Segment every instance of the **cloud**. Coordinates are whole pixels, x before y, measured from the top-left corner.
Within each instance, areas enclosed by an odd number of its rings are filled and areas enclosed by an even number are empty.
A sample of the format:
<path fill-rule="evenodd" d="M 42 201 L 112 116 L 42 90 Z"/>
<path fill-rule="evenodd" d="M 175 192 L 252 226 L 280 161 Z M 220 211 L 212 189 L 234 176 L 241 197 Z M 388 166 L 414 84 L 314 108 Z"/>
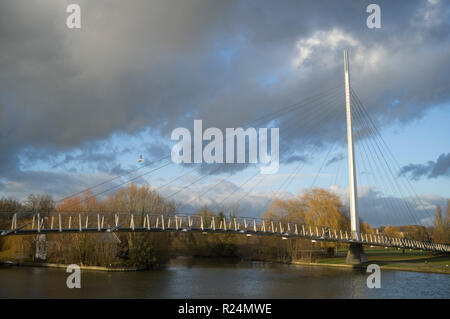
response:
<path fill-rule="evenodd" d="M 360 218 L 372 226 L 393 225 L 419 224 L 428 226 L 432 225 L 434 213 L 437 205 L 445 206 L 446 198 L 434 195 L 421 195 L 410 197 L 399 197 L 387 194 L 373 187 L 358 187 L 358 209 Z M 348 206 L 349 198 L 348 189 L 332 185 L 329 189 L 340 197 L 344 204 Z"/>
<path fill-rule="evenodd" d="M 338 162 L 345 158 L 345 155 L 341 153 L 337 155 L 331 158 L 331 159 L 326 162 L 325 166 L 328 166 L 336 162 Z"/>
<path fill-rule="evenodd" d="M 400 169 L 399 176 L 406 175 L 410 175 L 412 179 L 417 180 L 424 176 L 428 178 L 450 177 L 450 153 L 442 153 L 436 161 L 429 161 L 425 164 L 411 164 L 404 166 Z"/>
<path fill-rule="evenodd" d="M 372 187 L 358 187 L 358 199 L 359 215 L 361 219 L 375 227 L 383 225 L 404 225 L 419 224 L 429 226 L 433 223 L 436 205 L 445 206 L 446 198 L 434 195 L 424 195 L 402 198 L 386 194 Z M 177 196 L 177 200 L 182 206 L 182 213 L 192 213 L 204 206 L 216 211 L 226 207 L 239 206 L 240 215 L 258 218 L 268 209 L 273 200 L 273 194 L 269 192 L 264 192 L 252 187 L 252 184 L 240 186 L 233 182 L 228 181 L 221 186 L 212 188 L 214 184 L 209 182 L 193 190 L 187 190 L 180 192 Z M 348 206 L 349 196 L 348 189 L 332 185 L 328 190 L 339 196 L 344 204 Z M 306 189 L 299 189 L 297 195 L 283 190 L 277 194 L 278 198 L 289 199 L 301 194 Z M 167 195 L 179 190 L 179 187 L 172 187 L 164 190 L 163 194 Z"/>
<path fill-rule="evenodd" d="M 30 194 L 50 194 L 56 201 L 67 196 L 84 190 L 86 186 L 96 185 L 110 178 L 110 176 L 105 174 L 97 174 L 93 175 L 85 174 L 55 173 L 44 171 L 33 171 L 31 172 L 20 172 L 18 176 L 9 180 L 4 181 L 0 180 L 0 192 L 21 199 L 23 199 Z M 109 187 L 113 187 L 121 181 L 113 181 L 107 185 L 103 185 L 101 188 L 97 188 L 93 191 L 98 192 Z"/>
<path fill-rule="evenodd" d="M 247 1 L 134 1 L 130 4 L 119 0 L 79 1 L 82 12 L 82 29 L 70 31 L 65 25 L 67 1 L 38 1 L 28 2 L 5 0 L 0 3 L 0 149 L 0 176 L 9 183 L 28 183 L 39 189 L 40 185 L 26 178 L 38 178 L 41 172 L 61 174 L 61 184 L 68 173 L 77 181 L 77 174 L 123 172 L 135 163 L 135 157 L 144 152 L 144 158 L 170 153 L 167 145 L 171 131 L 177 127 L 191 127 L 195 118 L 202 119 L 205 127 L 237 127 L 329 88 L 338 86 L 338 90 L 313 100 L 280 118 L 277 124 L 280 129 L 280 153 L 282 161 L 307 160 L 306 155 L 314 146 L 319 151 L 345 136 L 345 113 L 342 105 L 343 49 L 349 49 L 353 86 L 367 103 L 366 108 L 384 125 L 407 122 L 434 106 L 450 99 L 450 76 L 445 67 L 450 59 L 450 32 L 448 4 L 443 1 L 378 2 L 383 9 L 383 28 L 377 32 L 365 28 L 366 4 L 337 1 L 308 2 L 292 1 L 271 3 Z M 148 129 L 154 138 L 150 142 L 132 143 L 127 141 Z M 248 166 L 224 166 L 219 172 L 237 173 Z M 121 147 L 113 149 L 109 147 L 117 134 L 122 135 Z M 3 187 L 2 194 L 8 194 L 8 187 Z M 51 167 L 58 164 L 58 171 L 53 172 Z M 122 152 L 136 155 L 125 158 Z M 212 170 L 204 167 L 203 174 Z"/>

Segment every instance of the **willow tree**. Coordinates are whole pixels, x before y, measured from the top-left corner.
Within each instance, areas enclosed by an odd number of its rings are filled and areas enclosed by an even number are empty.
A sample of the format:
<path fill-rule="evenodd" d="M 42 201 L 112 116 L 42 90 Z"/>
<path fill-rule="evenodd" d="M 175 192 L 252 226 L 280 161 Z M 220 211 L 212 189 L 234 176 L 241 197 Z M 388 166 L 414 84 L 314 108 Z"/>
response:
<path fill-rule="evenodd" d="M 438 204 L 436 208 L 436 213 L 434 222 L 433 235 L 433 241 L 439 243 L 449 243 L 450 241 L 450 202 L 448 199 L 447 202 L 446 213 L 445 220 L 442 215 L 442 210 L 441 208 Z"/>
<path fill-rule="evenodd" d="M 302 225 L 321 226 L 329 227 L 331 232 L 335 230 L 349 230 L 349 220 L 346 214 L 346 209 L 339 197 L 335 194 L 325 189 L 316 188 L 307 191 L 293 198 L 285 200 L 276 198 L 264 214 L 264 218 L 280 220 L 284 222 L 295 223 Z M 309 251 L 310 259 L 312 246 L 310 241 L 300 240 L 291 240 L 286 243 L 289 253 L 293 259 L 298 257 L 298 251 Z M 320 243 L 320 247 L 326 247 L 332 250 L 335 245 L 334 243 Z"/>
<path fill-rule="evenodd" d="M 436 213 L 434 222 L 433 237 L 433 241 L 439 243 L 444 242 L 445 240 L 445 227 L 444 222 L 442 216 L 442 211 L 440 205 L 437 205 L 436 209 Z"/>
<path fill-rule="evenodd" d="M 326 226 L 332 229 L 348 230 L 349 226 L 349 220 L 346 214 L 346 208 L 343 204 L 338 196 L 328 190 L 316 188 L 307 191 L 299 196 L 287 200 L 275 199 L 267 211 L 264 215 L 264 218 L 281 220 L 286 222 L 304 224 L 314 226 Z"/>
<path fill-rule="evenodd" d="M 446 239 L 446 243 L 450 243 L 450 199 L 447 199 L 446 210 L 446 216 L 444 221 L 445 225 Z"/>

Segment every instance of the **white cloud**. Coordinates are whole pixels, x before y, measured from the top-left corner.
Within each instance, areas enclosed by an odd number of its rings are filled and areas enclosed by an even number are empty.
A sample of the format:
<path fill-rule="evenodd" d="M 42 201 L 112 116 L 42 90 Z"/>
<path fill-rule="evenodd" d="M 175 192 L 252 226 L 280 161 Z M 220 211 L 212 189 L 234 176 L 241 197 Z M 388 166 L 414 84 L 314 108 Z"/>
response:
<path fill-rule="evenodd" d="M 302 66 L 305 62 L 319 51 L 327 51 L 330 53 L 334 52 L 338 46 L 344 45 L 354 47 L 359 47 L 360 43 L 349 34 L 344 33 L 341 29 L 334 28 L 327 31 L 316 31 L 311 36 L 298 40 L 296 47 L 299 53 L 293 62 L 294 66 L 298 67 Z M 332 62 L 329 53 L 326 58 L 321 60 L 323 64 L 330 65 Z"/>
<path fill-rule="evenodd" d="M 360 217 L 373 226 L 390 225 L 421 224 L 427 226 L 431 225 L 434 219 L 434 212 L 437 204 L 445 205 L 445 198 L 433 195 L 418 196 L 418 198 L 409 197 L 403 198 L 386 195 L 371 186 L 358 187 L 358 204 Z M 176 195 L 176 199 L 179 203 L 184 204 L 181 211 L 185 213 L 191 213 L 205 205 L 209 208 L 217 211 L 225 207 L 230 207 L 238 203 L 240 210 L 242 216 L 259 217 L 267 210 L 273 199 L 275 192 L 267 191 L 257 191 L 249 185 L 241 188 L 237 183 L 229 182 L 219 187 L 212 187 L 215 183 L 211 182 L 192 190 L 185 190 Z M 348 189 L 333 185 L 328 189 L 339 196 L 344 205 L 348 205 L 349 194 Z M 292 198 L 297 195 L 284 190 L 277 193 L 279 198 L 286 199 Z M 180 189 L 176 187 L 164 190 L 164 196 Z M 297 196 L 306 190 L 299 189 Z"/>
<path fill-rule="evenodd" d="M 379 63 L 386 57 L 386 50 L 381 43 L 377 43 L 377 47 L 371 46 L 371 42 L 362 42 L 349 33 L 347 33 L 338 28 L 331 28 L 333 29 L 316 31 L 310 36 L 299 40 L 296 45 L 297 53 L 293 60 L 293 65 L 298 68 L 308 68 L 309 66 L 331 68 L 343 65 L 343 50 L 348 49 L 351 53 L 352 65 L 366 72 L 372 71 L 375 66 L 380 67 Z"/>

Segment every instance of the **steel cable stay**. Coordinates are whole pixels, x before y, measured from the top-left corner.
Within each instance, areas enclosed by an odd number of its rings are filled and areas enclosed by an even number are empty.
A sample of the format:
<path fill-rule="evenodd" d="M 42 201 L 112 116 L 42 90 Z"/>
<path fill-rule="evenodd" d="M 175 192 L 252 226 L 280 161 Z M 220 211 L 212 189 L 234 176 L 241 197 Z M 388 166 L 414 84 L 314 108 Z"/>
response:
<path fill-rule="evenodd" d="M 359 163 L 363 165 L 364 170 L 368 171 L 367 170 L 366 162 L 368 164 L 370 173 L 372 174 L 368 174 L 372 177 L 372 182 L 375 188 L 384 189 L 383 187 L 379 187 L 383 184 L 379 182 L 377 173 L 373 167 L 368 154 L 368 150 L 366 148 L 366 141 L 360 137 L 360 132 L 356 130 L 356 135 L 358 142 L 357 146 L 361 146 L 358 153 L 360 157 Z M 391 211 L 395 211 L 395 209 L 391 199 L 389 200 L 384 196 L 382 194 L 381 199 L 386 207 L 391 207 Z M 387 215 L 391 223 L 393 220 L 392 215 Z M 378 221 L 379 222 L 380 220 L 378 216 L 376 216 Z M 355 118 L 355 123 L 359 122 Z M 364 159 L 361 157 L 364 156 Z"/>
<path fill-rule="evenodd" d="M 264 206 L 266 206 L 272 201 L 276 198 L 278 198 L 281 191 L 289 186 L 293 181 L 297 175 L 303 168 L 306 164 L 306 161 L 299 161 L 298 165 L 295 168 L 282 182 L 276 191 L 272 191 L 272 193 L 268 198 L 265 203 Z M 256 185 L 252 188 L 240 198 L 237 202 L 238 204 L 244 198 L 248 196 L 248 194 L 258 185 Z M 308 154 L 312 155 L 315 154 L 318 149 L 318 145 L 316 144 L 315 144 L 312 151 Z"/>
<path fill-rule="evenodd" d="M 176 195 L 180 193 L 180 192 L 189 188 L 193 185 L 202 180 L 203 180 L 209 176 L 207 175 L 203 175 L 194 181 L 189 184 L 190 185 L 185 186 L 171 194 L 165 197 L 167 199 L 171 198 Z M 324 112 L 318 111 L 313 108 L 314 105 L 310 105 L 309 111 L 310 113 L 308 114 L 315 114 L 314 112 L 318 113 L 318 114 L 323 116 Z M 328 97 L 327 104 L 323 104 L 328 106 L 330 101 L 333 102 L 337 94 L 333 94 Z M 227 163 L 221 163 L 223 164 L 219 164 L 217 168 L 212 171 L 212 173 L 214 173 L 221 169 Z M 202 167 L 197 168 L 200 170 L 201 168 Z M 317 102 L 318 100 L 314 101 Z M 158 190 L 158 188 L 155 189 Z"/>
<path fill-rule="evenodd" d="M 382 136 L 378 128 L 375 124 L 371 117 L 360 100 L 358 96 L 354 90 L 352 90 L 353 93 L 360 107 L 370 123 L 372 128 L 375 132 L 374 135 L 381 141 L 381 145 L 383 145 L 385 150 L 386 150 L 388 155 L 390 155 L 391 159 L 396 167 L 397 171 L 398 170 L 402 169 L 398 162 L 393 153 Z M 416 202 L 417 205 L 421 205 L 421 201 L 414 189 L 409 179 L 405 176 L 401 176 L 399 177 L 403 177 L 409 187 L 410 190 L 413 194 L 412 198 L 413 197 Z M 429 217 L 432 217 L 432 212 L 429 212 Z"/>
<path fill-rule="evenodd" d="M 328 185 L 327 189 L 331 189 L 332 185 L 337 186 L 338 178 L 340 175 L 342 169 L 343 163 L 347 157 L 345 156 L 341 157 L 343 158 L 338 159 L 333 162 L 326 165 L 326 167 L 334 165 L 336 163 L 338 163 L 336 167 L 337 168 L 333 178 Z M 346 142 L 345 139 L 341 139 L 342 145 L 345 145 Z M 337 142 L 337 147 L 338 145 L 337 152 L 340 148 L 339 147 L 338 139 Z"/>
<path fill-rule="evenodd" d="M 366 175 L 370 175 L 365 178 L 368 185 L 373 185 L 375 189 L 384 189 L 379 185 L 383 184 L 379 182 L 377 173 L 373 167 L 365 144 L 365 140 L 360 139 L 356 145 L 361 147 L 358 150 L 357 157 L 359 154 L 360 160 L 358 163 L 360 168 L 362 165 L 364 172 L 371 172 L 367 174 L 359 174 L 360 180 Z M 390 207 L 391 211 L 395 211 L 395 209 L 391 199 L 388 200 L 384 195 L 380 196 L 381 200 L 386 207 Z M 386 221 L 381 220 L 379 215 L 375 214 L 374 218 L 376 218 L 378 224 L 386 224 Z M 392 215 L 388 214 L 388 222 L 394 225 L 394 220 Z M 355 132 L 358 139 L 359 132 Z M 362 208 L 361 205 L 358 207 Z"/>
<path fill-rule="evenodd" d="M 340 176 L 342 166 L 344 161 L 345 161 L 346 157 L 343 157 L 342 160 L 338 161 L 340 162 L 338 167 L 337 170 L 334 181 L 333 180 L 333 185 L 337 185 L 338 181 L 338 179 Z M 329 186 L 329 187 L 330 188 L 332 185 Z"/>
<path fill-rule="evenodd" d="M 325 156 L 323 161 L 313 180 L 310 187 L 309 188 L 311 191 L 315 184 L 315 183 L 323 168 L 324 167 L 327 160 L 329 156 L 334 149 L 336 145 L 337 141 L 338 140 L 336 140 L 329 149 Z"/>
<path fill-rule="evenodd" d="M 306 162 L 307 161 L 299 161 L 298 165 L 297 166 L 292 173 L 288 175 L 288 176 L 281 184 L 276 192 L 274 191 L 272 192 L 272 196 L 269 197 L 265 204 L 266 205 L 268 205 L 271 200 L 278 197 L 283 188 L 287 188 L 301 169 L 305 166 Z M 315 153 L 318 149 L 318 144 L 314 144 L 313 151 L 310 152 L 310 154 L 315 154 Z M 238 202 L 239 202 L 249 194 L 252 189 L 250 189 L 247 193 L 242 196 Z M 330 114 L 330 112 L 329 111 L 325 116 L 326 119 Z M 312 142 L 312 138 L 311 138 L 307 141 Z M 306 146 L 309 143 L 305 143 Z"/>
<path fill-rule="evenodd" d="M 338 87 L 337 86 L 328 89 L 323 92 L 307 98 L 296 103 L 291 104 L 287 106 L 283 107 L 279 110 L 272 112 L 261 117 L 257 119 L 242 125 L 244 127 L 247 125 L 255 123 L 255 124 L 268 117 L 268 116 L 275 115 L 278 113 L 286 112 L 290 112 L 295 110 L 300 107 L 306 102 L 310 99 L 316 98 L 319 94 L 322 96 L 326 96 L 335 93 Z M 112 181 L 140 170 L 146 167 L 150 166 L 170 157 L 171 156 L 165 155 L 157 160 L 140 166 L 124 174 L 118 175 L 111 178 L 102 182 L 88 187 L 78 192 L 72 194 L 61 199 L 57 201 L 57 203 L 74 196 L 79 195 L 88 190 L 96 188 Z M 286 115 L 282 114 L 281 116 Z"/>
<path fill-rule="evenodd" d="M 409 202 L 404 198 L 406 198 L 399 184 L 395 175 L 392 171 L 391 167 L 388 162 L 385 155 L 382 150 L 376 138 L 376 134 L 368 122 L 366 118 L 362 116 L 362 118 L 365 123 L 366 127 L 369 132 L 369 138 L 374 141 L 374 143 L 377 147 L 377 148 L 384 162 L 396 188 L 400 196 L 400 199 L 409 211 L 413 216 L 414 221 L 420 225 L 420 220 L 415 212 L 411 207 Z M 359 103 L 355 103 L 359 113 L 361 113 L 361 107 Z"/>
<path fill-rule="evenodd" d="M 304 165 L 300 168 L 300 165 L 297 167 L 293 174 L 292 173 L 287 181 L 286 180 L 287 184 L 285 185 L 284 185 L 285 187 L 290 184 L 293 180 L 294 178 L 297 173 L 296 171 L 299 169 L 301 170 L 305 164 L 305 162 L 302 162 L 300 163 Z M 318 148 L 318 144 L 315 144 L 314 148 L 313 149 L 312 154 L 314 154 Z M 282 184 L 280 187 L 280 188 L 277 193 L 277 195 L 280 190 L 281 192 L 281 186 L 283 186 Z M 312 139 L 309 140 L 312 141 Z"/>
<path fill-rule="evenodd" d="M 373 161 L 376 166 L 376 170 L 373 169 L 371 159 L 375 159 L 376 156 L 378 157 L 378 153 L 375 157 L 372 153 L 372 147 L 375 153 L 376 149 L 372 145 L 372 140 L 366 139 L 362 135 L 360 130 L 355 133 L 358 135 L 360 144 L 362 147 L 361 149 L 366 158 L 371 170 L 371 171 L 375 172 L 372 175 L 377 181 L 374 185 L 378 185 L 378 177 L 380 177 L 382 181 L 380 184 L 381 185 L 380 189 L 386 189 L 390 192 L 395 193 L 395 189 L 390 187 L 392 187 L 391 183 L 385 183 L 385 177 L 389 182 L 389 177 L 384 176 L 386 171 L 382 168 L 380 169 L 378 165 L 378 161 Z M 385 199 L 389 204 L 393 212 L 397 210 L 400 212 L 405 209 L 398 202 L 394 202 L 392 198 L 388 197 L 382 196 L 382 199 Z M 355 107 L 354 118 L 356 123 L 360 126 L 365 126 L 362 122 L 359 110 Z M 391 216 L 392 215 L 388 215 L 391 221 L 393 220 Z M 366 142 L 371 145 L 366 147 Z M 367 154 L 370 153 L 370 156 Z M 380 161 L 380 165 L 382 164 Z M 394 207 L 397 206 L 397 208 Z"/>
<path fill-rule="evenodd" d="M 171 160 L 169 162 L 162 165 L 150 171 L 140 175 L 134 177 L 119 184 L 107 189 L 83 199 L 78 202 L 71 205 L 67 208 L 60 212 L 68 212 L 67 209 L 74 207 L 91 199 L 96 198 L 96 197 L 104 194 L 110 191 L 118 188 L 133 181 L 143 177 L 144 176 L 159 170 L 172 164 L 173 164 Z"/>
<path fill-rule="evenodd" d="M 332 111 L 337 111 L 334 109 L 330 109 L 326 112 L 321 113 L 321 118 L 319 118 L 319 122 L 320 120 L 321 119 L 326 118 L 332 114 L 333 114 Z M 250 193 L 257 185 L 256 183 L 255 185 L 248 190 L 237 202 L 238 203 Z M 241 187 L 243 185 L 241 185 L 233 191 L 230 195 L 232 195 L 238 191 Z M 309 121 L 309 127 L 314 127 L 315 122 L 311 121 Z M 287 177 L 285 181 L 292 177 L 296 170 L 294 170 L 294 173 L 292 173 Z M 295 151 L 296 150 L 292 150 L 288 156 L 288 157 L 292 155 Z M 266 175 L 262 177 L 261 181 L 269 176 L 267 175 Z M 249 179 L 251 179 L 257 176 L 259 174 L 255 174 Z M 302 164 L 304 164 L 304 162 L 299 162 L 299 164 L 296 168 Z M 312 142 L 312 138 L 307 141 Z M 221 204 L 225 199 L 220 202 L 219 204 Z M 305 143 L 306 146 L 309 143 Z M 230 197 L 228 195 L 226 199 Z M 247 182 L 246 180 L 245 185 Z"/>
<path fill-rule="evenodd" d="M 256 174 L 252 175 L 250 178 L 240 185 L 218 204 L 216 204 L 215 209 L 220 205 L 227 199 L 231 197 L 233 195 L 252 179 L 259 175 L 259 171 L 257 171 Z M 260 181 L 254 185 L 246 192 L 240 197 L 240 199 L 235 202 L 235 204 L 239 204 L 242 199 L 248 196 L 255 187 L 260 184 L 260 182 L 269 176 L 268 174 L 266 175 L 262 175 L 262 177 Z M 292 150 L 290 154 L 292 155 L 295 151 L 296 150 Z M 289 175 L 286 179 L 290 177 L 292 175 Z M 304 163 L 305 162 L 300 162 L 300 164 Z"/>
<path fill-rule="evenodd" d="M 165 187 L 177 180 L 178 180 L 183 177 L 188 175 L 196 170 L 201 170 L 201 167 L 194 167 L 193 169 L 182 175 L 175 178 L 169 182 L 160 186 L 156 187 L 157 190 L 160 190 Z M 203 175 L 202 177 L 181 189 L 182 190 L 177 191 L 173 194 L 169 195 L 166 199 L 170 198 L 177 194 L 183 190 L 188 188 L 199 181 L 204 179 L 207 175 Z M 226 164 L 227 163 L 222 163 L 222 165 L 221 165 L 212 171 L 212 173 L 215 173 L 216 172 Z M 227 179 L 226 177 L 225 179 L 221 181 L 223 181 Z"/>
<path fill-rule="evenodd" d="M 111 182 L 122 177 L 129 175 L 144 168 L 151 166 L 167 158 L 167 156 L 163 156 L 157 160 L 143 165 L 124 174 L 115 176 L 98 184 L 93 185 L 71 195 L 65 197 L 57 201 L 56 203 L 59 203 L 65 200 L 70 198 L 81 194 L 89 190 L 91 190 Z"/>
<path fill-rule="evenodd" d="M 321 95 L 323 96 L 317 95 L 312 97 L 306 98 L 298 103 L 292 104 L 277 111 L 270 114 L 276 114 L 284 112 L 291 112 L 297 110 L 301 107 L 311 105 L 303 104 L 307 101 L 315 101 L 319 100 L 318 97 L 321 98 L 326 97 L 333 98 L 337 93 L 336 88 L 332 88 L 325 91 L 328 93 Z M 158 168 L 142 174 L 131 178 L 126 181 L 105 190 L 99 192 L 80 201 L 76 204 L 80 204 L 96 196 L 104 194 L 137 179 L 169 165 L 173 163 L 168 163 Z M 86 190 L 90 190 L 127 175 L 130 173 L 135 172 L 148 166 L 150 166 L 162 160 L 166 159 L 170 157 L 170 155 L 161 158 L 156 161 L 140 167 L 126 174 L 122 175 L 116 176 L 108 180 L 85 189 L 70 196 L 66 197 L 57 202 L 70 198 L 86 191 Z M 256 120 L 249 123 L 254 123 L 263 119 L 267 117 L 267 115 Z M 286 114 L 281 114 L 282 116 Z M 170 182 L 166 184 L 173 183 Z"/>
<path fill-rule="evenodd" d="M 325 90 L 325 94 L 317 94 L 313 96 L 304 99 L 296 103 L 289 105 L 278 110 L 265 115 L 257 119 L 247 123 L 242 126 L 244 126 L 260 122 L 266 118 L 271 115 L 278 115 L 277 117 L 270 119 L 272 120 L 285 115 L 291 112 L 298 110 L 302 107 L 306 106 L 310 106 L 310 104 L 304 104 L 307 102 L 311 101 L 313 102 L 318 100 L 318 98 L 330 97 L 334 97 L 338 92 L 336 87 Z M 88 190 L 91 190 L 98 187 L 106 184 L 115 180 L 133 173 L 157 163 L 163 160 L 170 158 L 170 155 L 167 155 L 156 160 L 148 164 L 145 164 L 125 174 L 116 176 L 100 183 L 89 187 L 84 189 L 69 196 L 67 196 L 57 202 L 58 203 L 67 199 L 83 193 Z M 127 183 L 121 183 L 118 185 L 101 192 L 97 193 L 99 195 L 109 191 L 126 184 Z M 134 177 L 129 179 L 129 181 L 135 180 L 140 177 L 144 176 L 150 173 L 150 172 Z"/>
<path fill-rule="evenodd" d="M 373 178 L 375 188 L 381 179 L 380 189 L 389 191 L 390 196 L 381 196 L 384 203 L 391 205 L 392 213 L 383 218 L 395 219 L 401 215 L 419 221 L 416 210 L 412 208 L 413 202 L 419 199 L 407 177 L 405 186 L 402 179 L 398 180 L 393 172 L 399 165 L 355 91 L 350 86 L 348 53 L 345 49 L 344 58 L 348 153 L 350 204 L 350 236 L 341 228 L 339 237 L 335 229 L 334 236 L 326 226 L 317 226 L 309 225 L 309 231 L 305 231 L 305 224 L 291 224 L 282 217 L 269 219 L 245 217 L 234 217 L 235 228 L 227 227 L 226 217 L 217 224 L 213 216 L 209 217 L 210 225 L 205 227 L 204 223 L 209 218 L 198 215 L 180 215 L 173 211 L 166 210 L 158 216 L 153 209 L 143 209 L 139 213 L 130 208 L 125 222 L 119 223 L 120 212 L 114 212 L 115 227 L 108 224 L 113 214 L 96 212 L 96 227 L 92 227 L 93 223 L 89 224 L 89 217 L 95 212 L 78 213 L 78 225 L 71 227 L 72 215 L 66 215 L 64 227 L 62 215 L 53 213 L 43 217 L 39 212 L 33 216 L 31 229 L 27 228 L 31 220 L 24 220 L 27 224 L 17 227 L 17 213 L 12 216 L 11 230 L 0 230 L 0 235 L 31 235 L 35 234 L 89 232 L 183 231 L 217 232 L 221 233 L 234 232 L 261 235 L 271 235 L 280 236 L 284 239 L 291 237 L 298 237 L 351 244 L 346 263 L 355 264 L 366 262 L 362 246 L 369 245 L 424 249 L 432 251 L 450 252 L 450 246 L 377 235 L 369 237 L 360 232 L 356 198 L 357 194 L 356 187 L 355 154 L 361 162 L 361 166 L 370 176 L 360 176 L 369 184 L 369 179 Z M 333 142 L 324 144 L 313 140 L 325 129 L 329 128 L 328 123 L 323 124 L 322 120 L 338 110 L 330 106 L 340 91 L 340 86 L 323 91 L 320 87 L 320 93 L 268 113 L 242 126 L 249 127 L 253 122 L 272 127 L 272 123 L 283 123 L 285 132 L 289 131 L 291 124 L 295 125 L 297 111 L 302 111 L 304 124 L 295 136 L 299 136 L 287 149 L 291 151 L 288 157 L 296 153 L 297 143 L 305 143 L 306 147 L 312 146 L 311 154 L 315 154 L 323 145 L 325 155 L 309 189 L 313 188 L 339 140 L 333 137 L 327 139 Z M 98 192 L 66 207 L 66 210 L 164 168 L 175 163 L 167 156 L 90 187 L 60 200 L 63 201 L 71 197 L 107 184 L 120 178 L 122 182 Z M 169 200 L 188 188 L 198 197 L 206 192 L 199 193 L 191 187 L 218 173 L 226 163 L 220 161 L 207 172 L 202 172 L 204 166 L 200 165 L 151 190 L 159 191 L 197 170 L 200 175 L 182 185 L 168 196 L 161 195 L 162 199 Z M 225 197 L 213 207 L 217 208 L 239 191 L 243 192 L 236 204 L 246 197 L 268 177 L 264 176 L 253 184 L 249 184 L 260 172 L 255 173 L 225 195 Z M 294 170 L 283 179 L 275 195 L 292 183 L 300 170 L 306 165 L 306 161 L 299 161 Z M 359 140 L 360 152 L 353 153 L 354 145 L 352 131 L 352 119 L 357 125 L 358 129 L 355 134 Z M 231 174 L 218 182 L 215 186 L 206 188 L 207 193 L 234 175 Z M 135 175 L 138 170 L 158 164 L 158 166 L 146 172 Z M 405 195 L 409 192 L 408 185 L 415 195 L 411 201 Z M 244 229 L 236 225 L 236 219 L 244 219 Z M 247 227 L 247 218 L 253 220 L 253 227 Z M 227 135 L 225 141 L 232 137 L 234 146 L 235 134 Z M 270 222 L 269 230 L 267 232 L 264 222 Z M 187 221 L 188 227 L 181 227 L 182 221 Z M 54 227 L 55 217 L 60 227 Z M 341 163 L 335 177 L 337 181 Z M 201 149 L 203 154 L 203 131 Z M 194 141 L 194 150 L 198 150 L 197 146 Z M 136 227 L 135 221 L 142 224 Z M 108 226 L 104 228 L 104 219 Z M 138 161 L 143 162 L 142 155 Z M 248 190 L 244 192 L 244 185 Z M 398 200 L 393 196 L 400 196 Z"/>
<path fill-rule="evenodd" d="M 381 153 L 379 157 L 379 148 L 376 147 L 376 141 L 372 139 L 372 136 L 370 130 L 368 130 L 366 124 L 361 116 L 360 110 L 356 106 L 355 110 L 356 112 L 355 116 L 359 116 L 358 119 L 364 127 L 368 133 L 367 137 L 367 141 L 371 147 L 369 148 L 369 152 L 371 153 L 369 158 L 373 158 L 374 162 L 378 169 L 379 174 L 374 174 L 377 176 L 381 176 L 383 180 L 382 186 L 383 185 L 382 189 L 386 189 L 393 194 L 397 192 L 394 184 L 390 178 L 390 176 L 387 171 L 383 166 L 382 155 Z M 397 211 L 405 215 L 409 215 L 415 223 L 418 219 L 409 211 L 408 206 L 402 201 L 398 202 L 398 200 L 394 206 L 397 206 Z M 361 138 L 362 142 L 365 143 L 365 138 Z M 392 203 L 394 199 L 388 197 Z M 372 151 L 374 151 L 375 157 L 371 152 Z M 376 156 L 376 159 L 379 161 L 374 161 Z M 382 166 L 378 166 L 379 163 Z"/>
<path fill-rule="evenodd" d="M 309 117 L 307 122 L 308 124 L 308 128 L 313 126 L 317 121 L 322 119 L 329 115 L 333 109 L 328 109 L 328 112 L 318 111 L 314 113 L 314 109 L 310 109 L 308 115 Z M 230 176 L 223 179 L 220 182 L 213 186 L 213 188 L 223 182 L 223 181 L 228 179 L 232 177 L 231 174 Z M 330 106 L 328 105 L 333 105 L 332 103 L 334 99 L 327 101 L 327 104 L 321 104 L 323 105 Z M 319 114 L 319 118 L 314 118 L 310 116 L 315 115 L 317 115 L 315 114 Z M 294 121 L 292 124 L 295 124 L 295 118 L 294 118 L 289 119 Z M 196 198 L 192 199 L 187 203 L 185 203 L 182 207 L 190 202 Z M 227 163 L 222 163 L 219 168 L 220 168 Z M 288 125 L 288 131 L 292 126 L 293 125 Z M 209 188 L 206 192 L 208 192 L 212 190 L 212 188 Z M 252 177 L 255 177 L 259 174 L 256 174 Z M 201 195 L 204 195 L 204 191 Z M 169 196 L 172 197 L 172 195 Z M 331 104 L 330 103 L 331 100 Z"/>
<path fill-rule="evenodd" d="M 384 163 L 386 167 L 383 171 L 387 177 L 388 181 L 389 181 L 394 185 L 393 189 L 396 189 L 398 194 L 400 195 L 400 199 L 403 204 L 409 212 L 413 218 L 414 222 L 421 224 L 420 223 L 419 219 L 407 201 L 404 199 L 405 197 L 401 188 L 395 176 L 392 171 L 391 167 L 388 162 L 376 138 L 375 139 L 375 134 L 364 116 L 361 115 L 361 118 L 364 124 L 363 123 L 368 132 L 368 140 L 372 142 L 375 146 L 375 155 L 377 153 L 377 158 L 382 164 Z M 356 109 L 359 114 L 362 114 L 361 108 L 358 102 L 355 101 Z M 378 157 L 378 154 L 380 154 L 380 157 Z"/>

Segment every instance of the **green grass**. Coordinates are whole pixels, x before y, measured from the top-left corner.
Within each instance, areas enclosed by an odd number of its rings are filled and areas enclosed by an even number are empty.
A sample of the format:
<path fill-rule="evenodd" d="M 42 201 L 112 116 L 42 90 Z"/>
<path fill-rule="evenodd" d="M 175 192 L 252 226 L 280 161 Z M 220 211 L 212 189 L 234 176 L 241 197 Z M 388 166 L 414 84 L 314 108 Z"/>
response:
<path fill-rule="evenodd" d="M 450 273 L 450 255 L 436 256 L 430 255 L 430 252 L 414 251 L 406 250 L 404 254 L 403 254 L 402 250 L 392 249 L 366 248 L 365 250 L 369 263 L 377 263 L 384 268 L 412 270 L 426 272 L 435 272 Z M 342 249 L 337 250 L 338 257 L 324 258 L 319 259 L 315 262 L 323 264 L 345 264 L 345 255 L 348 250 Z"/>

